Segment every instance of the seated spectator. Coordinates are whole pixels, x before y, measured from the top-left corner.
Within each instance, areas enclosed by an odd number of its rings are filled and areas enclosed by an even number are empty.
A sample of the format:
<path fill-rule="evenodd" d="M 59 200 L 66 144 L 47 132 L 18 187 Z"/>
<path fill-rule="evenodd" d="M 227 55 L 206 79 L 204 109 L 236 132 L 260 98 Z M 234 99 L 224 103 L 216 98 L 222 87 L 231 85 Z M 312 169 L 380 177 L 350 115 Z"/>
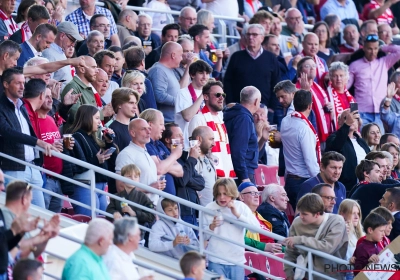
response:
<path fill-rule="evenodd" d="M 111 279 L 109 272 L 102 258 L 107 252 L 112 244 L 114 225 L 105 219 L 99 218 L 95 218 L 89 222 L 83 243 L 79 250 L 78 250 L 71 256 L 66 261 L 62 274 L 62 280 L 75 279 L 79 279 L 83 277 L 90 279 L 107 280 Z"/>
<path fill-rule="evenodd" d="M 193 279 L 194 280 L 203 280 L 204 274 L 204 272 L 206 268 L 206 261 L 204 256 L 195 251 L 189 251 L 183 255 L 179 262 L 182 273 L 184 274 L 185 280 Z"/>
<path fill-rule="evenodd" d="M 150 11 L 146 12 L 152 19 L 152 24 L 151 29 L 157 29 L 159 30 L 164 28 L 169 20 L 168 18 L 168 14 L 171 10 L 170 6 L 167 4 L 165 0 L 157 0 L 147 3 L 147 8 L 154 10 L 153 9 L 160 11 L 165 11 L 165 13 L 159 12 L 152 12 Z M 160 37 L 162 35 L 160 31 L 155 31 L 154 33 Z"/>
<path fill-rule="evenodd" d="M 31 259 L 20 259 L 16 264 L 13 270 L 12 277 L 12 279 L 17 280 L 42 279 L 44 270 L 43 264 L 40 261 Z"/>
<path fill-rule="evenodd" d="M 339 207 L 338 214 L 342 216 L 346 222 L 346 226 L 348 230 L 348 247 L 346 255 L 346 260 L 350 262 L 356 248 L 357 243 L 359 239 L 366 235 L 365 234 L 362 228 L 361 221 L 362 221 L 361 208 L 357 201 L 350 199 L 346 199 L 341 202 Z"/>
<path fill-rule="evenodd" d="M 107 153 L 112 146 L 113 148 L 113 139 L 109 135 L 114 133 L 109 127 L 104 134 L 104 140 L 97 138 L 99 128 L 97 127 L 101 126 L 100 113 L 98 109 L 91 105 L 81 105 L 76 114 L 75 120 L 68 132 L 72 134 L 76 144 L 78 144 L 82 149 L 84 158 L 80 159 L 103 169 L 108 170 L 107 160 L 111 157 L 112 153 Z M 90 189 L 76 186 L 73 194 L 69 195 L 69 197 L 89 206 L 91 205 L 91 201 Z M 97 172 L 95 174 L 96 184 L 96 188 L 104 191 L 107 184 L 108 177 Z M 97 192 L 95 198 L 96 204 L 96 208 L 105 211 L 107 206 L 106 196 Z M 83 214 L 91 217 L 91 210 L 78 205 L 73 204 L 74 212 L 77 214 Z M 87 178 L 78 179 L 80 177 L 77 177 L 78 182 L 79 180 L 87 182 Z"/>
<path fill-rule="evenodd" d="M 379 201 L 380 205 L 380 206 L 384 207 L 390 211 L 394 218 L 394 221 L 392 221 L 392 225 L 393 227 L 391 232 L 389 236 L 390 241 L 392 241 L 397 238 L 400 234 L 400 200 L 400 190 L 397 186 L 392 188 L 388 188 Z"/>
<path fill-rule="evenodd" d="M 340 53 L 353 53 L 358 50 L 362 49 L 362 45 L 359 44 L 360 34 L 356 25 L 352 24 L 348 24 L 344 27 L 343 32 L 343 38 L 345 42 L 345 43 L 339 46 Z M 332 0 L 335 1 L 337 0 Z"/>
<path fill-rule="evenodd" d="M 149 250 L 169 256 L 176 259 L 180 259 L 188 250 L 188 245 L 199 247 L 199 242 L 192 228 L 188 227 L 184 225 L 162 217 L 152 226 L 149 238 Z M 181 220 L 180 215 L 180 207 L 178 203 L 166 198 L 161 198 L 158 202 L 157 207 L 157 211 L 163 214 L 176 219 Z"/>
<path fill-rule="evenodd" d="M 339 46 L 341 42 L 341 18 L 336 14 L 330 14 L 326 16 L 324 20 L 328 26 L 329 30 L 330 47 L 333 51 L 335 54 L 339 53 Z"/>
<path fill-rule="evenodd" d="M 121 86 L 124 87 L 129 88 L 135 92 L 138 96 L 137 108 L 136 110 L 138 115 L 145 110 L 149 108 L 146 101 L 148 98 L 154 99 L 154 95 L 153 97 L 147 96 L 145 82 L 146 78 L 145 77 L 141 72 L 136 70 L 132 71 L 133 70 L 128 70 L 124 75 L 122 78 L 121 82 Z M 155 104 L 155 99 L 154 102 Z"/>
<path fill-rule="evenodd" d="M 385 99 L 384 99 L 380 109 L 382 122 L 387 128 L 387 132 L 393 133 L 394 134 L 398 137 L 400 137 L 400 117 L 398 113 L 394 112 L 391 111 L 391 104 L 394 97 L 395 97 L 398 90 L 394 82 L 392 82 L 388 85 L 387 90 L 387 95 Z"/>
<path fill-rule="evenodd" d="M 178 19 L 178 24 L 180 25 L 182 34 L 188 34 L 188 32 L 189 28 L 195 24 L 196 24 L 197 20 L 197 16 L 196 9 L 190 6 L 185 6 L 185 7 L 177 9 L 171 8 L 174 10 L 180 10 L 180 13 Z"/>
<path fill-rule="evenodd" d="M 261 228 L 262 229 L 269 232 L 272 232 L 272 227 L 271 223 L 263 218 L 256 210 L 259 205 L 261 193 L 257 189 L 256 185 L 250 182 L 243 182 L 238 186 L 238 190 L 240 194 L 239 199 L 248 206 L 258 221 Z M 273 238 L 258 233 L 254 233 L 246 229 L 245 240 L 245 244 L 263 251 L 274 253 L 278 253 L 282 252 L 282 245 L 278 243 L 275 243 Z"/>
<path fill-rule="evenodd" d="M 321 20 L 324 20 L 327 15 L 330 14 L 335 14 L 339 16 L 342 21 L 345 21 L 349 19 L 355 19 L 357 22 L 359 19 L 359 15 L 355 4 L 353 0 L 348 1 L 338 0 L 328 0 L 322 7 L 320 11 Z"/>
<path fill-rule="evenodd" d="M 378 26 L 376 21 L 374 20 L 365 20 L 362 24 L 360 28 L 360 42 L 363 46 L 364 45 L 367 35 L 371 34 L 378 35 Z M 380 46 L 384 43 L 380 41 L 379 44 Z"/>
<path fill-rule="evenodd" d="M 399 182 L 396 180 L 394 180 L 390 178 L 390 173 L 391 167 L 389 170 L 388 166 L 388 156 L 390 156 L 392 156 L 390 154 L 387 156 L 386 154 L 380 151 L 375 151 L 377 152 L 372 152 L 368 153 L 365 159 L 377 162 L 379 164 L 381 172 L 382 178 L 382 184 L 396 184 Z"/>
<path fill-rule="evenodd" d="M 384 155 L 387 162 L 386 168 L 386 175 L 387 181 L 390 180 L 397 180 L 392 177 L 393 165 L 393 159 L 394 157 L 390 152 L 386 151 L 382 151 L 381 149 L 381 151 Z"/>
<path fill-rule="evenodd" d="M 139 38 L 142 42 L 144 51 L 147 55 L 153 50 L 157 48 L 157 47 L 161 45 L 161 41 L 159 36 L 151 31 L 153 22 L 152 18 L 147 14 L 143 13 L 138 15 L 138 20 L 137 31 L 135 32 L 135 36 Z"/>
<path fill-rule="evenodd" d="M 354 253 L 355 261 L 354 266 L 356 270 L 362 270 L 367 264 L 372 263 L 379 263 L 379 252 L 381 251 L 377 246 L 378 243 L 382 241 L 386 227 L 387 227 L 387 221 L 383 217 L 378 214 L 374 213 L 370 213 L 365 219 L 363 223 L 363 227 L 366 234 L 365 238 L 362 242 L 358 244 Z M 356 276 L 360 271 L 355 271 Z"/>
<path fill-rule="evenodd" d="M 174 69 L 174 73 L 180 85 L 180 88 L 184 88 L 188 86 L 190 82 L 189 66 L 197 59 L 199 58 L 199 56 L 193 52 L 194 48 L 193 41 L 190 35 L 186 34 L 179 37 L 177 43 L 180 44 L 183 50 L 182 59 L 180 64 L 179 67 L 178 67 Z"/>
<path fill-rule="evenodd" d="M 112 85 L 110 84 L 107 73 L 102 69 L 98 67 L 98 73 L 96 74 L 95 81 L 90 84 L 93 86 L 94 95 L 96 100 L 96 107 L 101 111 L 104 118 L 108 118 L 113 116 L 114 114 L 111 103 L 111 94 L 107 93 L 109 88 L 113 87 L 118 88 L 118 86 L 115 82 L 111 82 L 114 84 Z M 109 101 L 107 104 L 105 100 Z"/>
<path fill-rule="evenodd" d="M 380 206 L 371 211 L 371 213 L 375 213 L 381 216 L 387 221 L 387 225 L 385 230 L 385 234 L 381 241 L 377 245 L 380 250 L 382 250 L 389 245 L 391 241 L 388 237 L 390 236 L 393 227 L 392 225 L 395 220 L 394 216 L 392 214 L 387 208 Z M 357 243 L 357 245 L 362 242 L 365 238 L 365 236 L 364 235 Z"/>
<path fill-rule="evenodd" d="M 114 67 L 114 71 L 111 78 L 111 81 L 113 81 L 117 83 L 121 79 L 125 72 L 124 66 L 125 64 L 125 59 L 123 51 L 121 47 L 115 46 L 111 46 L 108 50 L 113 52 L 115 57 L 116 62 Z"/>
<path fill-rule="evenodd" d="M 395 35 L 399 33 L 399 30 L 394 20 L 394 16 L 390 8 L 390 7 L 397 2 L 393 1 L 389 1 L 375 0 L 368 3 L 366 4 L 363 9 L 362 14 L 363 19 L 366 20 L 372 19 L 376 21 L 378 25 L 383 24 L 387 24 L 391 26 L 392 26 L 393 34 Z"/>
<path fill-rule="evenodd" d="M 218 49 L 219 47 L 218 41 L 216 39 L 212 34 L 215 28 L 215 20 L 214 16 L 212 12 L 204 9 L 202 9 L 198 11 L 197 16 L 197 24 L 203 25 L 207 27 L 209 29 L 210 33 L 210 41 L 207 47 L 208 51 L 212 49 Z M 227 54 L 225 49 L 224 56 L 230 55 L 228 54 Z M 226 51 L 229 52 L 229 51 L 230 50 Z"/>
<path fill-rule="evenodd" d="M 304 27 L 304 23 L 302 20 L 302 15 L 300 11 L 296 8 L 290 8 L 286 11 L 284 19 L 285 18 L 286 25 L 282 27 L 282 29 L 281 34 L 287 36 L 291 36 L 293 35 L 297 37 L 300 44 L 304 39 L 305 32 Z M 290 40 L 293 45 L 295 47 L 294 40 Z"/>
<path fill-rule="evenodd" d="M 15 2 L 10 2 L 12 3 L 2 3 L 0 10 L 2 15 L 0 23 L 0 41 L 8 40 L 8 38 L 14 34 L 19 28 L 19 27 L 14 20 L 12 16 L 12 14 L 14 11 L 15 6 Z"/>
<path fill-rule="evenodd" d="M 345 109 L 339 117 L 338 122 L 340 128 L 329 136 L 327 140 L 326 151 L 334 151 L 343 155 L 347 159 L 344 163 L 342 173 L 339 180 L 346 188 L 348 193 L 357 182 L 357 178 L 354 173 L 356 167 L 365 157 L 370 150 L 366 142 L 358 135 L 359 117 L 358 111 L 350 112 L 350 109 Z"/>
<path fill-rule="evenodd" d="M 105 49 L 105 40 L 104 36 L 101 32 L 97 30 L 92 30 L 88 35 L 86 41 L 86 43 L 88 51 L 87 53 L 83 53 L 82 55 L 87 55 L 92 57 L 98 52 Z"/>
<path fill-rule="evenodd" d="M 329 28 L 326 22 L 322 21 L 320 21 L 315 24 L 312 30 L 312 32 L 316 34 L 318 36 L 319 42 L 319 51 L 317 52 L 317 56 L 321 58 L 326 62 L 333 54 L 334 56 L 334 52 L 331 47 L 330 49 L 331 41 L 331 37 L 330 33 Z"/>
<path fill-rule="evenodd" d="M 333 210 L 336 204 L 336 198 L 335 194 L 331 185 L 325 183 L 321 183 L 316 185 L 312 188 L 311 193 L 313 193 L 317 194 L 322 198 L 324 205 L 324 212 L 327 213 L 333 213 Z"/>
<path fill-rule="evenodd" d="M 116 58 L 114 52 L 108 50 L 104 50 L 96 53 L 93 57 L 95 60 L 98 67 L 98 68 L 103 70 L 107 73 L 108 79 L 108 87 L 106 91 L 104 96 L 102 96 L 102 98 L 106 104 L 109 104 L 111 101 L 113 91 L 119 87 L 117 83 L 113 81 L 112 80 L 112 75 L 113 77 L 116 62 Z"/>
<path fill-rule="evenodd" d="M 324 205 L 321 197 L 315 194 L 307 194 L 298 201 L 297 208 L 300 213 L 300 217 L 296 217 L 291 226 L 289 237 L 284 240 L 283 244 L 287 246 L 284 258 L 285 260 L 300 263 L 298 258 L 301 254 L 303 258 L 303 265 L 305 265 L 307 256 L 303 254 L 293 247 L 296 245 L 303 245 L 322 252 L 344 259 L 346 255 L 348 240 L 344 218 L 338 215 L 332 215 L 324 212 Z M 326 271 L 324 268 L 326 264 L 333 263 L 329 260 L 316 256 L 313 259 L 313 266 L 314 270 L 323 273 L 328 276 L 338 279 L 342 276 L 340 273 L 333 271 Z M 295 274 L 292 266 L 284 264 L 284 270 L 287 278 L 301 279 L 305 276 L 305 271 L 297 269 Z"/>
<path fill-rule="evenodd" d="M 257 208 L 257 212 L 266 220 L 271 222 L 272 228 L 272 232 L 281 236 L 288 237 L 290 224 L 287 216 L 285 212 L 284 212 L 287 208 L 287 204 L 289 200 L 286 193 L 285 189 L 281 186 L 276 184 L 271 184 L 264 187 L 262 194 L 262 204 Z"/>
<path fill-rule="evenodd" d="M 365 141 L 369 147 L 371 151 L 376 151 L 379 146 L 379 144 L 381 137 L 381 132 L 379 126 L 375 123 L 372 122 L 367 124 L 362 127 L 361 134 L 362 137 Z"/>
<path fill-rule="evenodd" d="M 322 157 L 320 167 L 320 173 L 316 176 L 309 179 L 300 185 L 300 189 L 297 198 L 297 202 L 303 196 L 309 192 L 313 192 L 319 194 L 323 199 L 324 203 L 328 201 L 333 203 L 331 208 L 327 212 L 337 214 L 340 203 L 346 198 L 346 188 L 342 183 L 338 181 L 341 176 L 343 165 L 346 160 L 344 156 L 336 152 L 326 152 Z M 319 184 L 325 184 L 330 186 L 329 192 L 333 192 L 334 195 L 322 195 L 322 193 L 326 188 L 321 189 L 319 192 L 317 192 L 311 190 Z"/>
<path fill-rule="evenodd" d="M 391 45 L 393 42 L 393 36 L 392 29 L 389 24 L 385 23 L 381 23 L 383 24 L 378 25 L 378 33 L 379 39 L 383 41 L 386 45 Z"/>
<path fill-rule="evenodd" d="M 399 170 L 399 158 L 400 150 L 398 145 L 389 142 L 381 146 L 381 151 L 386 151 L 390 153 L 392 155 L 393 159 L 392 165 L 392 169 L 390 174 L 393 179 L 398 180 L 399 178 L 400 171 Z"/>
<path fill-rule="evenodd" d="M 282 28 L 282 23 L 284 20 L 281 16 L 276 14 L 272 14 L 273 18 L 271 23 L 270 34 L 277 36 L 279 43 L 280 48 L 282 55 L 286 53 L 290 53 L 292 55 L 290 56 L 295 56 L 302 52 L 302 45 L 299 41 L 299 37 L 298 39 L 294 34 L 290 35 L 283 35 L 281 34 Z M 242 42 L 239 46 L 245 46 L 245 34 L 244 36 L 243 32 L 240 40 L 239 43 Z M 237 50 L 242 50 L 246 48 L 244 47 L 240 49 Z M 231 53 L 233 54 L 232 50 Z"/>
<path fill-rule="evenodd" d="M 139 228 L 137 219 L 132 217 L 125 217 L 115 221 L 114 226 L 113 243 L 109 248 L 107 252 L 103 257 L 104 264 L 107 268 L 110 275 L 112 275 L 112 279 L 139 280 L 152 280 L 152 277 L 144 277 L 140 278 L 138 271 L 138 267 L 131 260 L 135 258 L 134 251 L 138 250 L 141 232 Z"/>
<path fill-rule="evenodd" d="M 213 188 L 214 201 L 208 204 L 205 208 L 218 212 L 220 216 L 225 216 L 230 218 L 237 219 L 242 222 L 247 223 L 255 227 L 260 227 L 259 223 L 249 208 L 242 202 L 237 200 L 239 193 L 236 185 L 233 179 L 229 178 L 222 178 L 217 180 Z M 208 269 L 229 279 L 240 279 L 244 278 L 244 268 L 228 263 L 230 261 L 243 264 L 247 261 L 244 256 L 245 251 L 244 248 L 222 240 L 218 238 L 211 238 L 211 236 L 206 234 L 205 239 L 209 241 L 208 245 L 209 251 L 214 254 L 208 256 Z M 225 223 L 217 216 L 204 215 L 204 227 L 223 237 L 244 245 L 244 227 L 226 222 Z M 223 257 L 228 261 L 223 261 L 213 255 L 216 254 Z"/>
<path fill-rule="evenodd" d="M 386 133 L 381 137 L 378 148 L 380 149 L 385 143 L 392 143 L 400 147 L 400 142 L 399 137 L 392 133 Z"/>
<path fill-rule="evenodd" d="M 244 2 L 245 8 L 245 12 L 248 16 L 250 19 L 249 24 L 259 24 L 263 26 L 265 31 L 265 35 L 271 34 L 270 33 L 270 31 L 272 23 L 273 18 L 272 14 L 264 10 L 260 10 L 254 5 L 255 1 L 251 1 L 253 2 L 253 7 L 251 7 L 249 3 L 245 1 Z M 254 8 L 257 12 L 250 11 L 251 8 Z M 249 16 L 248 13 L 254 13 L 254 15 Z M 258 0 L 256 1 L 260 3 Z"/>
<path fill-rule="evenodd" d="M 118 32 L 117 33 L 122 47 L 124 44 L 125 39 L 130 36 L 134 36 L 135 32 L 137 28 L 138 17 L 135 11 L 128 9 L 124 9 L 119 13 L 118 17 L 118 21 L 116 25 L 117 30 Z"/>

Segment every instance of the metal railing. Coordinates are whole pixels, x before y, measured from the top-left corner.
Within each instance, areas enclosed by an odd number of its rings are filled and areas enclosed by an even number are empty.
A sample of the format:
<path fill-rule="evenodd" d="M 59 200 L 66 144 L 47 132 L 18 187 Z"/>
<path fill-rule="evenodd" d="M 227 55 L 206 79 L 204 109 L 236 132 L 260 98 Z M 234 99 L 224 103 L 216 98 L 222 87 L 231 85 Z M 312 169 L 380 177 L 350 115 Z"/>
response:
<path fill-rule="evenodd" d="M 335 279 L 313 270 L 312 256 L 318 256 L 338 264 L 347 265 L 347 261 L 317 250 L 300 245 L 296 245 L 297 248 L 307 252 L 308 261 L 308 267 L 305 268 L 266 252 L 231 240 L 220 236 L 208 229 L 204 223 L 204 215 L 215 215 L 214 211 L 194 203 L 156 189 L 141 183 L 136 182 L 109 171 L 61 153 L 52 151 L 52 155 L 61 159 L 83 167 L 89 169 L 92 178 L 90 186 L 40 167 L 15 158 L 0 152 L 0 156 L 38 170 L 57 178 L 73 183 L 79 187 L 90 188 L 91 204 L 90 206 L 47 190 L 42 188 L 42 186 L 31 186 L 34 188 L 43 192 L 91 210 L 91 215 L 93 219 L 99 214 L 112 218 L 112 214 L 106 212 L 96 208 L 96 194 L 101 194 L 148 212 L 184 225 L 198 231 L 199 237 L 199 248 L 196 248 L 200 253 L 212 256 L 260 274 L 271 279 L 280 279 L 280 278 L 241 263 L 237 263 L 208 251 L 204 246 L 205 242 L 204 235 L 212 236 L 226 242 L 236 245 L 291 266 L 304 270 L 308 273 L 308 279 L 312 280 L 314 275 L 326 279 Z M 199 226 L 197 226 L 187 223 L 182 220 L 171 217 L 157 211 L 100 190 L 95 188 L 95 171 L 103 175 L 123 182 L 132 185 L 149 193 L 153 193 L 172 200 L 196 210 L 199 212 Z M 278 241 L 282 241 L 286 238 L 264 230 L 258 227 L 224 216 L 224 220 L 236 225 L 244 227 L 252 232 L 261 234 L 272 238 Z M 151 232 L 151 229 L 143 226 L 138 226 L 143 230 Z M 38 146 L 34 148 L 43 152 L 44 150 Z M 4 176 L 10 178 L 10 176 Z"/>

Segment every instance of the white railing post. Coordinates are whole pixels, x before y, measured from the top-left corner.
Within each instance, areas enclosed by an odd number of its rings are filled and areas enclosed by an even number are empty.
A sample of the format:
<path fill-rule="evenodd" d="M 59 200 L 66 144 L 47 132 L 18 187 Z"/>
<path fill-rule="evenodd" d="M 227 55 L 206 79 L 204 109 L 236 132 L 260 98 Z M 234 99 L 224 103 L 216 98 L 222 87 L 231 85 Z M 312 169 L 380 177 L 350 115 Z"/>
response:
<path fill-rule="evenodd" d="M 199 232 L 198 230 L 199 236 L 199 250 L 200 254 L 204 255 L 204 229 L 203 231 L 204 221 L 203 217 L 204 213 L 201 211 L 199 211 Z"/>
<path fill-rule="evenodd" d="M 220 36 L 221 40 L 220 38 L 220 43 L 226 43 L 227 41 L 226 34 L 227 36 L 226 29 L 226 24 L 224 20 L 220 19 L 216 22 L 218 22 L 217 30 L 221 37 Z"/>
<path fill-rule="evenodd" d="M 173 14 L 166 14 L 167 16 L 167 23 L 170 24 L 175 23 L 175 21 L 172 15 Z"/>
<path fill-rule="evenodd" d="M 309 251 L 307 256 L 308 260 L 308 263 L 307 261 L 308 267 L 308 280 L 313 280 L 313 262 L 312 253 L 310 252 Z"/>
<path fill-rule="evenodd" d="M 93 170 L 89 170 L 91 175 L 90 186 L 90 190 L 91 208 L 91 215 L 92 219 L 96 218 L 96 207 L 97 207 L 96 203 L 97 199 L 96 198 L 97 194 L 95 191 L 96 188 L 95 173 Z"/>

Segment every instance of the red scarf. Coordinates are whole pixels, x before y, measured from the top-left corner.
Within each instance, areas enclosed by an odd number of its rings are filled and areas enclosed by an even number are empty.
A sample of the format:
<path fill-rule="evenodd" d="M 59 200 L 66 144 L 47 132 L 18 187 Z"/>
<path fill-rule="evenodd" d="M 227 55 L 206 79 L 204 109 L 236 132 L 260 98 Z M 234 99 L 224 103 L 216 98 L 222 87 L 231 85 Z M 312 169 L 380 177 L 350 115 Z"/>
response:
<path fill-rule="evenodd" d="M 326 71 L 324 64 L 320 58 L 316 55 L 313 58 L 313 59 L 315 62 L 317 67 L 316 68 L 316 75 L 318 82 L 322 77 L 323 75 Z M 303 49 L 300 55 L 303 57 L 306 56 Z"/>
<path fill-rule="evenodd" d="M 75 67 L 71 65 L 70 64 L 71 70 L 71 76 L 74 77 L 75 75 Z"/>
<path fill-rule="evenodd" d="M 340 98 L 339 97 L 339 93 L 333 87 L 329 86 L 328 88 L 328 92 L 330 95 L 330 100 L 332 100 L 334 104 L 335 120 L 334 118 L 336 130 L 337 128 L 338 130 L 338 116 L 345 110 L 349 108 L 342 103 Z M 347 99 L 349 103 L 354 103 L 355 101 L 355 99 L 351 95 L 345 87 L 344 91 L 344 95 L 345 93 Z"/>
<path fill-rule="evenodd" d="M 396 94 L 392 97 L 399 102 L 400 102 L 400 96 Z"/>
<path fill-rule="evenodd" d="M 188 89 L 192 99 L 193 103 L 197 100 L 197 96 L 192 84 L 189 84 Z"/>
<path fill-rule="evenodd" d="M 398 176 L 396 171 L 394 170 L 391 171 L 391 177 L 392 175 L 393 179 L 398 179 Z"/>
<path fill-rule="evenodd" d="M 32 33 L 29 26 L 27 22 L 26 22 L 22 24 L 21 29 L 21 37 L 22 43 L 28 40 L 32 37 Z"/>
<path fill-rule="evenodd" d="M 0 9 L 0 18 L 3 22 L 4 20 L 5 26 L 6 26 L 8 31 L 8 35 L 10 36 L 15 33 L 15 32 L 19 30 L 19 28 L 17 24 L 15 22 L 12 16 L 8 17 L 4 12 L 4 11 Z"/>
<path fill-rule="evenodd" d="M 315 135 L 316 139 L 316 152 L 317 160 L 318 164 L 320 164 L 321 158 L 321 150 L 319 137 L 310 121 L 300 112 L 294 111 L 291 115 L 292 117 L 296 117 L 301 119 L 306 122 L 306 123 Z"/>
<path fill-rule="evenodd" d="M 94 92 L 94 95 L 97 107 L 100 109 L 103 107 L 100 95 L 96 92 L 95 94 Z"/>

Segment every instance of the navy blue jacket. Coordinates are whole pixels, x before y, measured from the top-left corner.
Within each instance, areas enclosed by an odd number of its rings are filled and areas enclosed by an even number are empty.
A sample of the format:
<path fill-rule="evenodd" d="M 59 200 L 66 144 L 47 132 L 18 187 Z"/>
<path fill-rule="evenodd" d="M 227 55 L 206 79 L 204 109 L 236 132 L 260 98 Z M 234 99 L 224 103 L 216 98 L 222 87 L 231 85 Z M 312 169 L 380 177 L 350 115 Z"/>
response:
<path fill-rule="evenodd" d="M 296 76 L 296 69 L 295 69 L 292 67 L 289 69 L 286 63 L 286 62 L 282 56 L 277 56 L 277 59 L 279 63 L 279 66 L 281 74 L 280 81 L 287 80 L 293 81 Z"/>
<path fill-rule="evenodd" d="M 284 237 L 288 237 L 290 225 L 287 215 L 283 212 L 266 202 L 263 202 L 257 209 L 257 211 L 263 218 L 271 223 L 272 227 L 272 232 L 276 234 Z"/>
<path fill-rule="evenodd" d="M 238 177 L 239 181 L 249 178 L 249 174 L 254 174 L 258 166 L 258 158 L 259 154 L 258 145 L 258 139 L 255 128 L 253 117 L 249 110 L 244 107 L 240 104 L 236 104 L 236 105 L 226 110 L 224 114 L 224 121 L 229 139 L 231 151 L 231 156 L 234 169 L 235 172 Z"/>
<path fill-rule="evenodd" d="M 297 197 L 297 201 L 303 196 L 306 194 L 311 192 L 312 188 L 318 184 L 323 183 L 325 182 L 323 180 L 319 172 L 317 176 L 310 178 L 300 185 L 300 189 Z M 339 206 L 342 201 L 346 198 L 346 189 L 344 185 L 340 182 L 338 180 L 335 184 L 334 190 L 337 200 L 336 198 L 336 203 L 333 209 L 333 213 L 336 214 L 338 213 Z"/>
<path fill-rule="evenodd" d="M 35 56 L 31 49 L 27 43 L 26 40 L 24 43 L 20 44 L 22 51 L 18 60 L 17 63 L 18 66 L 23 67 L 26 61 L 27 61 Z"/>
<path fill-rule="evenodd" d="M 400 212 L 397 212 L 394 216 L 395 220 L 392 225 L 393 227 L 393 228 L 389 236 L 389 239 L 392 241 L 398 236 L 400 235 Z"/>

